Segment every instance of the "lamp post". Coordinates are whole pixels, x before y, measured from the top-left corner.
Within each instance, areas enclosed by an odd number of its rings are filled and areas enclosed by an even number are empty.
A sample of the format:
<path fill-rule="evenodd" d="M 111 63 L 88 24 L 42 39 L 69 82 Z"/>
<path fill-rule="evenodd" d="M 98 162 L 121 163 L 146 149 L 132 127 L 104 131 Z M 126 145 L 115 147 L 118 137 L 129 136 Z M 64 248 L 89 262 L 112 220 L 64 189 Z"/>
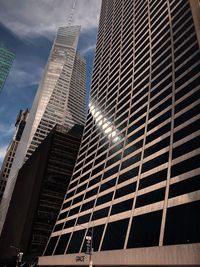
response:
<path fill-rule="evenodd" d="M 23 254 L 23 253 L 22 251 L 21 253 L 19 248 L 12 245 L 10 247 L 15 249 L 16 251 L 17 249 L 18 254 L 17 252 L 16 266 L 16 267 L 20 267 L 21 265 Z"/>
<path fill-rule="evenodd" d="M 93 228 L 89 229 L 79 224 L 76 224 L 79 226 L 83 228 L 88 230 L 88 232 L 92 235 L 87 235 L 86 238 L 86 254 L 89 254 L 89 267 L 92 267 L 93 265 L 92 259 L 92 255 L 93 247 L 92 249 L 93 243 Z"/>

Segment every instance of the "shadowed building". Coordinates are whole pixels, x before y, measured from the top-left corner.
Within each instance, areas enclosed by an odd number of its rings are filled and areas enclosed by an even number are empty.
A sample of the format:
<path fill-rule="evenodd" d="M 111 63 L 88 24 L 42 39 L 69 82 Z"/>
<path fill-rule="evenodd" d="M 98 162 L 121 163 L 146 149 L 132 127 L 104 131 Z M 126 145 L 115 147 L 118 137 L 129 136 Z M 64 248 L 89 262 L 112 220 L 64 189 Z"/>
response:
<path fill-rule="evenodd" d="M 12 263 L 16 254 L 16 250 L 10 246 L 18 247 L 24 254 L 24 259 L 33 260 L 35 256 L 41 256 L 54 225 L 66 192 L 66 186 L 68 186 L 76 160 L 82 134 L 83 126 L 75 125 L 70 131 L 62 126 L 56 126 L 49 134 L 19 171 L 16 184 L 0 239 L 0 264 Z"/>
<path fill-rule="evenodd" d="M 26 111 L 19 110 L 21 111 L 18 113 L 15 125 L 16 128 L 14 136 L 12 141 L 9 145 L 7 149 L 1 169 L 0 174 L 0 202 L 3 195 L 3 193 L 5 189 L 7 181 L 12 165 L 15 155 L 17 147 L 21 138 L 29 113 L 28 109 L 24 110 Z"/>
<path fill-rule="evenodd" d="M 89 110 L 77 162 L 57 221 L 43 256 L 39 260 L 39 266 L 71 266 L 88 265 L 88 258 L 84 253 L 86 249 L 86 237 L 93 230 L 93 266 L 181 266 L 200 265 L 200 163 L 199 159 L 200 149 L 199 129 L 200 107 L 200 52 L 190 2 L 198 5 L 199 1 L 177 0 L 132 0 L 103 0 L 102 4 L 91 91 Z"/>

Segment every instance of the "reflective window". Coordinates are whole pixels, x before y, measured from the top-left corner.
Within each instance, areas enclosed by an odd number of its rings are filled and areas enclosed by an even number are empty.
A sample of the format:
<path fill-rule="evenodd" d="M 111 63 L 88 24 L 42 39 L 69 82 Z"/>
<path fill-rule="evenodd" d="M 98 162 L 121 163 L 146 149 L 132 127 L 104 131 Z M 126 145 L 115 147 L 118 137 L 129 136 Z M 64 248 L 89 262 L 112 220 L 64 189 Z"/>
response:
<path fill-rule="evenodd" d="M 130 170 L 124 173 L 119 175 L 118 181 L 118 185 L 119 184 L 134 177 L 138 175 L 139 167 L 137 167 L 135 168 Z"/>
<path fill-rule="evenodd" d="M 160 182 L 166 180 L 167 176 L 167 169 L 165 169 L 160 171 L 159 171 L 142 179 L 140 179 L 139 188 L 140 189 L 147 187 Z"/>
<path fill-rule="evenodd" d="M 173 177 L 189 171 L 199 167 L 200 162 L 199 161 L 199 155 L 192 157 L 176 164 L 172 166 L 171 171 L 171 177 Z"/>
<path fill-rule="evenodd" d="M 114 205 L 112 205 L 111 215 L 127 211 L 132 209 L 133 201 L 133 199 L 130 199 L 116 204 Z"/>
<path fill-rule="evenodd" d="M 56 247 L 56 249 L 54 253 L 54 255 L 59 255 L 64 254 L 66 248 L 70 235 L 70 233 L 66 234 L 64 234 L 60 236 L 60 238 Z"/>
<path fill-rule="evenodd" d="M 192 177 L 183 181 L 181 181 L 177 183 L 170 185 L 169 196 L 170 198 L 173 197 L 184 194 L 199 190 L 200 190 L 200 176 L 198 175 L 193 177 Z"/>
<path fill-rule="evenodd" d="M 192 202 L 187 204 L 183 204 L 175 207 L 169 208 L 168 207 L 167 214 L 166 222 L 165 226 L 164 245 L 184 244 L 193 243 L 199 243 L 200 241 L 200 215 L 199 217 L 200 211 L 200 201 L 195 201 L 197 202 Z"/>
<path fill-rule="evenodd" d="M 128 223 L 128 219 L 124 219 L 126 220 L 121 220 L 114 222 L 109 223 L 107 227 L 103 242 L 101 250 L 110 250 L 119 249 L 123 249 Z"/>
<path fill-rule="evenodd" d="M 165 194 L 165 188 L 160 188 L 162 189 L 155 190 L 151 192 L 141 195 L 138 196 L 136 202 L 136 208 L 147 205 L 153 203 L 160 202 L 158 201 L 164 200 Z"/>
<path fill-rule="evenodd" d="M 136 186 L 136 182 L 134 182 L 132 183 L 127 185 L 116 190 L 115 195 L 115 199 L 120 198 L 118 197 L 123 197 L 125 195 L 135 192 Z"/>
<path fill-rule="evenodd" d="M 92 220 L 96 220 L 104 217 L 107 217 L 109 211 L 109 207 L 99 210 L 95 211 L 92 216 Z"/>
<path fill-rule="evenodd" d="M 112 200 L 113 192 L 111 192 L 107 194 L 100 197 L 99 196 L 96 203 L 96 207 L 97 206 L 110 201 Z"/>
<path fill-rule="evenodd" d="M 53 252 L 55 248 L 55 246 L 57 242 L 59 236 L 53 236 L 55 237 L 51 237 L 46 249 L 46 250 L 44 254 L 44 256 L 48 256 L 52 255 Z"/>
<path fill-rule="evenodd" d="M 72 237 L 69 244 L 67 251 L 67 253 L 78 253 L 83 240 L 84 234 L 85 234 L 85 230 L 83 230 L 79 231 L 73 232 Z"/>
<path fill-rule="evenodd" d="M 158 246 L 159 242 L 160 228 L 162 216 L 162 211 L 158 211 L 150 213 L 134 217 L 132 223 L 128 241 L 127 249 L 128 248 L 145 247 Z"/>

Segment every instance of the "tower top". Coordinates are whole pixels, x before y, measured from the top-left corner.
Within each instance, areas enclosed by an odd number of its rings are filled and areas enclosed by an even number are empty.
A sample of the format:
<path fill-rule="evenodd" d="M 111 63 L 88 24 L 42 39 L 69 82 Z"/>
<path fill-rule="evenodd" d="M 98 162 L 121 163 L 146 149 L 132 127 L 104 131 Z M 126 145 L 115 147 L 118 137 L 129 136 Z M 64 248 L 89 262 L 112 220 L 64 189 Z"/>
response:
<path fill-rule="evenodd" d="M 73 3 L 73 5 L 70 12 L 68 20 L 68 26 L 71 26 L 73 19 L 75 8 L 76 4 L 76 0 L 74 0 Z"/>

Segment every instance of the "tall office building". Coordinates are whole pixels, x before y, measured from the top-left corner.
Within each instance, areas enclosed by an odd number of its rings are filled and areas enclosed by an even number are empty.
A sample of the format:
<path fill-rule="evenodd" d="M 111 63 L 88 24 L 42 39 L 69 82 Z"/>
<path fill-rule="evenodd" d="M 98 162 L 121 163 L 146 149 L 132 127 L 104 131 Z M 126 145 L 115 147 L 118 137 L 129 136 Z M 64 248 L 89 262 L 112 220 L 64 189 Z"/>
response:
<path fill-rule="evenodd" d="M 62 208 L 43 257 L 39 258 L 39 266 L 88 265 L 88 257 L 84 254 L 86 247 L 86 236 L 90 236 L 93 228 L 93 245 L 94 251 L 92 257 L 94 266 L 167 266 L 178 266 L 200 265 L 200 176 L 199 146 L 200 88 L 200 53 L 191 6 L 196 1 L 180 0 L 131 0 L 103 0 L 101 12 L 90 99 L 90 106 L 78 158 Z"/>
<path fill-rule="evenodd" d="M 17 116 L 15 126 L 16 128 L 13 139 L 9 145 L 6 152 L 2 166 L 0 172 L 0 203 L 4 192 L 9 174 L 12 166 L 13 161 L 15 156 L 16 150 L 22 135 L 29 113 L 28 109 L 27 109 L 24 111 L 20 110 L 20 111 Z"/>
<path fill-rule="evenodd" d="M 7 48 L 0 46 L 0 94 L 2 90 L 8 75 L 14 59 L 14 53 L 8 50 Z"/>
<path fill-rule="evenodd" d="M 64 27 L 60 27 L 57 34 L 45 69 L 44 74 L 36 94 L 30 113 L 29 117 L 20 142 L 17 149 L 16 153 L 2 200 L 1 206 L 0 223 L 0 230 L 1 232 L 5 218 L 10 199 L 13 191 L 18 171 L 24 162 L 33 152 L 56 124 L 61 125 L 70 129 L 75 124 L 83 124 L 85 120 L 85 90 L 86 68 L 85 60 L 76 52 L 80 31 L 80 26 L 68 26 Z"/>
<path fill-rule="evenodd" d="M 29 262 L 34 261 L 37 256 L 42 255 L 62 204 L 66 191 L 66 187 L 69 183 L 76 160 L 82 136 L 83 126 L 75 125 L 69 130 L 62 126 L 56 125 L 25 163 L 19 171 L 15 186 L 3 229 L 0 238 L 0 266 L 15 266 L 17 250 L 10 245 L 20 248 L 24 255 L 24 259 Z"/>

